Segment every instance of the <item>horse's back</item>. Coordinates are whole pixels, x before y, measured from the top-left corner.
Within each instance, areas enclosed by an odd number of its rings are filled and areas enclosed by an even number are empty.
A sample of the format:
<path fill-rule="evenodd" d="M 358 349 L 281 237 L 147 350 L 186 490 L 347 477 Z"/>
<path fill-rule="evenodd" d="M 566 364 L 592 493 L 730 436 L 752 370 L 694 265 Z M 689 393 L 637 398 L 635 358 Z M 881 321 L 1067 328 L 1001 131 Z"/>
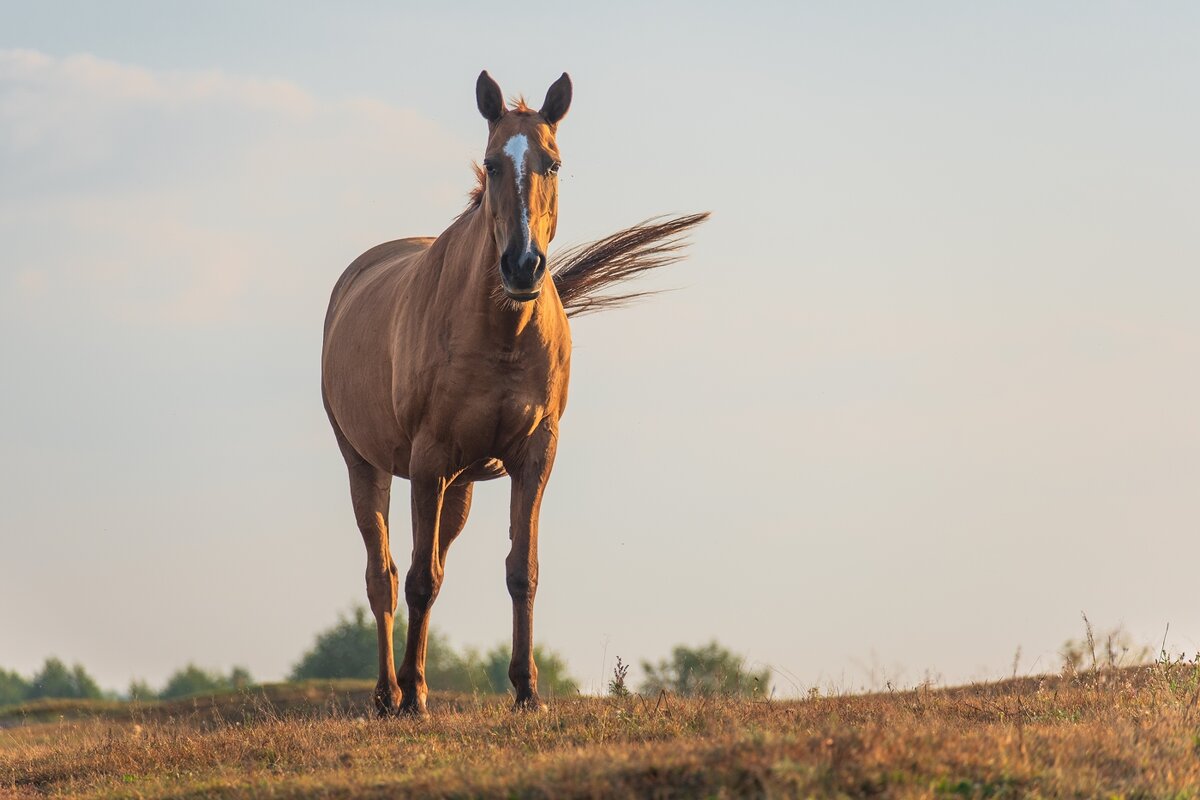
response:
<path fill-rule="evenodd" d="M 369 279 L 368 276 L 399 272 L 419 255 L 427 251 L 435 240 L 433 237 L 412 237 L 387 242 L 374 246 L 355 259 L 344 271 L 335 284 L 332 291 L 324 327 L 325 337 L 329 335 L 330 327 L 335 315 L 347 294 L 361 279 Z"/>

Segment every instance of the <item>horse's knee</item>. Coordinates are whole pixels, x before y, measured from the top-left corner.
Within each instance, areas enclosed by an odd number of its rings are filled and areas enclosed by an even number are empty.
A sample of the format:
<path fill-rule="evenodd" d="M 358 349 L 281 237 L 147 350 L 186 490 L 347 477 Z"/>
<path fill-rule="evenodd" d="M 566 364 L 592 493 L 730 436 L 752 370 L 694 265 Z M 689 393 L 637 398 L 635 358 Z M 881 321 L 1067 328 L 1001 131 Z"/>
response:
<path fill-rule="evenodd" d="M 442 575 L 431 569 L 413 567 L 407 574 L 405 584 L 405 591 L 406 599 L 410 607 L 428 609 L 436 597 L 442 582 Z"/>
<path fill-rule="evenodd" d="M 394 611 L 397 602 L 398 578 L 397 569 L 393 561 L 386 566 L 375 564 L 368 564 L 366 575 L 367 594 L 373 611 L 377 611 L 381 607 L 389 611 Z"/>
<path fill-rule="evenodd" d="M 373 542 L 386 537 L 388 528 L 384 512 L 372 504 L 356 502 L 354 507 L 356 524 L 365 541 Z"/>

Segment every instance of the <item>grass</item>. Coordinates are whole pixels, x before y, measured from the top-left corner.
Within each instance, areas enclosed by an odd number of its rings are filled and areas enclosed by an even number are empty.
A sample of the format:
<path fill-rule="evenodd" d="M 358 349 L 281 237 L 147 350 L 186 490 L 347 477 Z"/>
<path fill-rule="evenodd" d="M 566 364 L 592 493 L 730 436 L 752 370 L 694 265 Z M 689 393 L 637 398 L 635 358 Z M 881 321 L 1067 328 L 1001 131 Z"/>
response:
<path fill-rule="evenodd" d="M 289 797 L 572 797 L 1059 798 L 1200 798 L 1200 662 L 1164 659 L 1154 665 L 974 685 L 778 702 L 708 698 L 559 698 L 545 714 L 512 714 L 505 698 L 431 694 L 429 720 L 368 718 L 370 685 L 352 682 L 270 686 L 252 692 L 147 705 L 43 703 L 0 712 L 0 797 L 158 798 Z"/>

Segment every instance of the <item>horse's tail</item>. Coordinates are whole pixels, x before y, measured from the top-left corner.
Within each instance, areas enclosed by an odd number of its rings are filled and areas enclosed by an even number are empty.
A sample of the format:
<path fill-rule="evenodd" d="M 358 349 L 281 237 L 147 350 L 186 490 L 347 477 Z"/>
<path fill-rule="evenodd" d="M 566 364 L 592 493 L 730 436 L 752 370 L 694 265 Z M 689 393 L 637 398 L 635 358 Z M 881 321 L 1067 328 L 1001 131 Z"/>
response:
<path fill-rule="evenodd" d="M 569 317 L 619 306 L 638 298 L 656 293 L 652 290 L 627 292 L 619 294 L 601 294 L 607 288 L 642 273 L 675 263 L 683 258 L 687 234 L 696 226 L 708 219 L 709 212 L 669 218 L 654 218 L 615 233 L 596 241 L 576 246 L 555 255 L 550 264 L 550 269 L 559 297 Z"/>

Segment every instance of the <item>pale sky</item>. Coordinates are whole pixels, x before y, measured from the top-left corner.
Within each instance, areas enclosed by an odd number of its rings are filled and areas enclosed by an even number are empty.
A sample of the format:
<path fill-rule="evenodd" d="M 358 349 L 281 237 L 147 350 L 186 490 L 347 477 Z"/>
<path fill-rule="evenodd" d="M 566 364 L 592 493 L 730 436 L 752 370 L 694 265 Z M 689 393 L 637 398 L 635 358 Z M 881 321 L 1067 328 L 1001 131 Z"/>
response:
<path fill-rule="evenodd" d="M 438 234 L 461 209 L 487 135 L 473 98 L 480 68 L 536 105 L 563 69 L 574 78 L 574 104 L 558 135 L 563 158 L 558 246 L 596 238 L 655 214 L 712 210 L 686 262 L 643 284 L 679 290 L 577 322 L 570 405 L 543 510 L 536 638 L 564 655 L 585 689 L 602 688 L 616 655 L 633 662 L 715 639 L 776 672 L 779 693 L 932 677 L 946 683 L 1008 674 L 1057 670 L 1063 640 L 1082 635 L 1081 610 L 1101 629 L 1122 625 L 1140 642 L 1200 650 L 1200 196 L 1200 8 L 1191 3 L 634 4 L 468 4 L 411 11 L 390 3 L 0 3 L 0 667 L 31 674 L 49 654 L 82 663 L 109 689 L 141 676 L 156 685 L 189 660 L 216 670 L 244 664 L 260 680 L 281 679 L 319 631 L 364 597 L 364 551 L 350 509 L 345 471 L 320 403 L 318 358 L 324 306 L 337 275 L 364 249 L 394 237 Z M 511 635 L 505 582 L 508 482 L 479 484 L 472 519 L 452 552 L 432 622 L 456 644 L 488 648 Z M 397 562 L 407 564 L 407 483 L 396 482 L 392 513 Z"/>

